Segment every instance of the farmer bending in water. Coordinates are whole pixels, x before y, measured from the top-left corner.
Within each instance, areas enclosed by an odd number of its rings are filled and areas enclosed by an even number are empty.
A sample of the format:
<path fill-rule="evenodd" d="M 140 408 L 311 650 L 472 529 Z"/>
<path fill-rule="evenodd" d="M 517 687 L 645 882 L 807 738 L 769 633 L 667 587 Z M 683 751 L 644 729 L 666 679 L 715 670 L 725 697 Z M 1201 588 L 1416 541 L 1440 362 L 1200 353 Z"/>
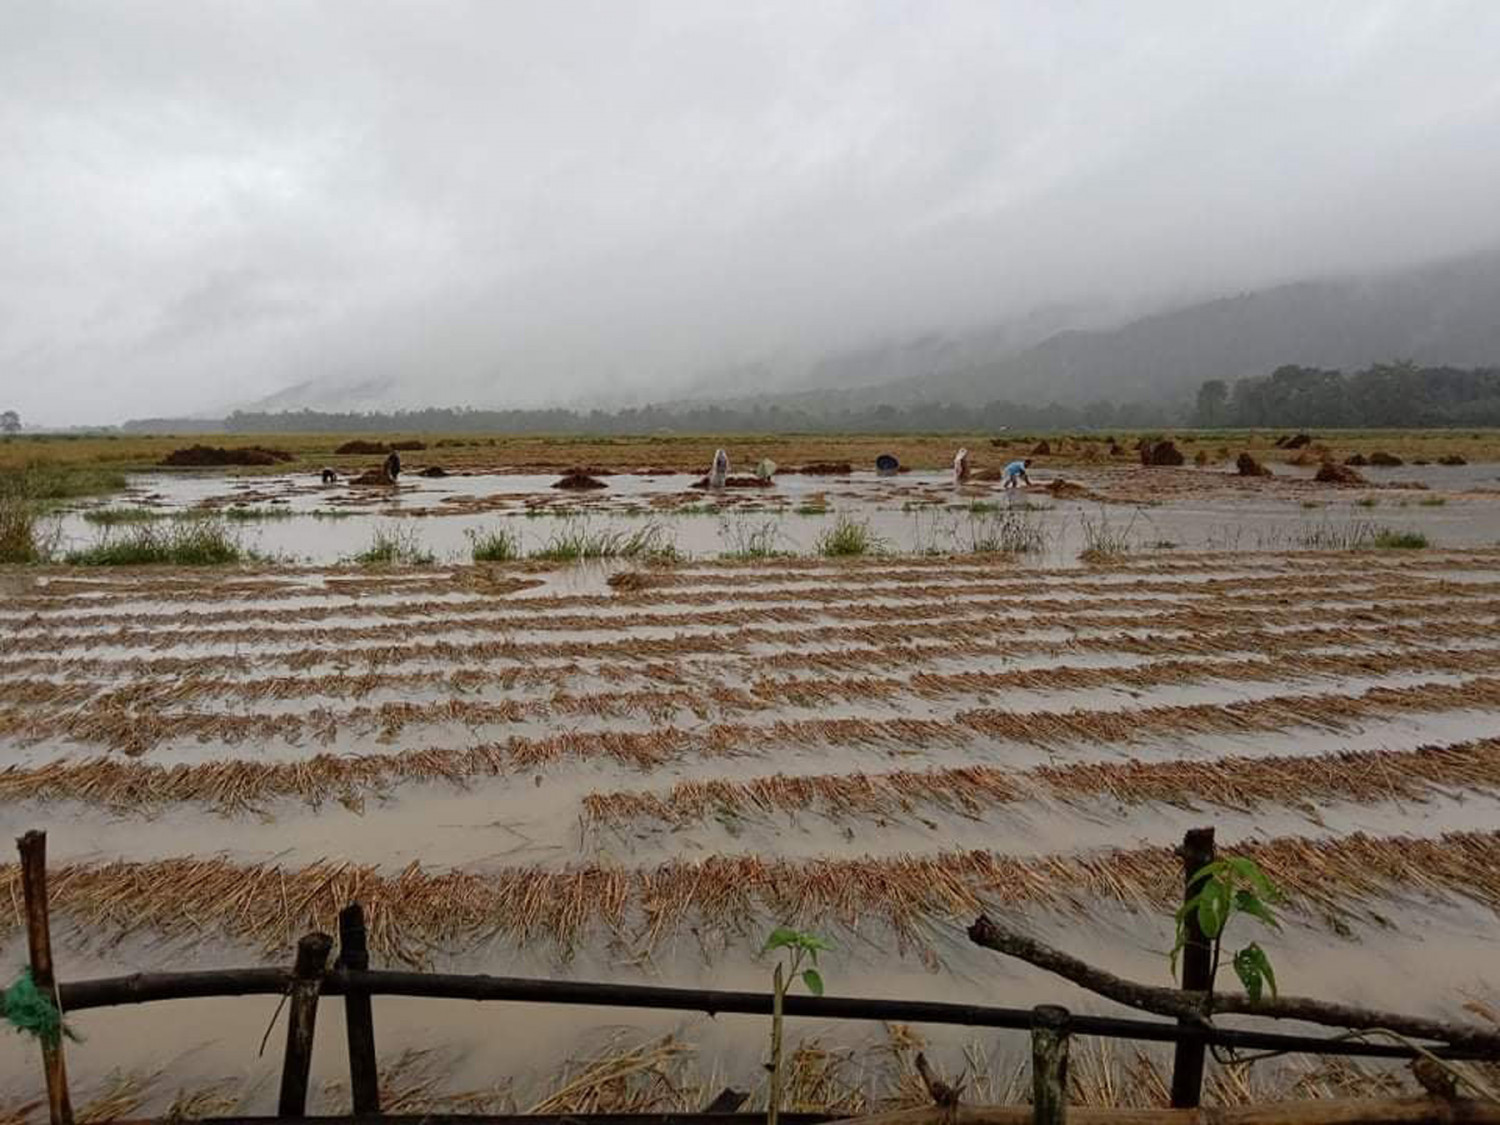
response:
<path fill-rule="evenodd" d="M 1029 487 L 1032 483 L 1026 470 L 1031 462 L 1030 458 L 1023 460 L 1016 460 L 1006 465 L 1003 470 L 1004 484 L 1003 489 L 1013 489 L 1018 487 L 1018 479 L 1023 482 Z"/>

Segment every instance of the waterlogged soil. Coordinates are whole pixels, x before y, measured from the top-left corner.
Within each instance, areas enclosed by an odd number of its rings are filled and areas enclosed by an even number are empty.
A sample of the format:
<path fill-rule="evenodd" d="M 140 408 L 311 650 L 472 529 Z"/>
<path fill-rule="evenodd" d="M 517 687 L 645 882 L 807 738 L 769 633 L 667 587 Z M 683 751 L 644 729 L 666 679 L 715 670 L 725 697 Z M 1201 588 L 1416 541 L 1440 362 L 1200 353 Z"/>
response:
<path fill-rule="evenodd" d="M 1032 487 L 1006 491 L 998 480 L 954 483 L 950 473 L 913 472 L 885 478 L 866 471 L 840 476 L 783 474 L 769 487 L 712 491 L 690 487 L 701 478 L 687 474 L 610 474 L 603 490 L 581 493 L 554 490 L 555 476 L 519 474 L 456 475 L 433 479 L 404 476 L 396 487 L 326 485 L 305 475 L 240 478 L 212 473 L 133 475 L 125 495 L 63 513 L 59 529 L 64 550 L 132 534 L 129 526 L 101 527 L 85 518 L 92 508 L 142 507 L 160 515 L 227 514 L 239 542 L 262 557 L 326 565 L 350 559 L 369 548 L 378 533 L 402 535 L 411 547 L 443 561 L 468 561 L 475 537 L 502 531 L 516 538 L 522 554 L 535 554 L 580 537 L 617 542 L 643 536 L 650 547 L 697 557 L 777 552 L 815 554 L 830 531 L 851 521 L 867 530 L 869 550 L 944 553 L 1025 546 L 1028 559 L 1061 566 L 1102 541 L 1114 550 L 1276 550 L 1343 547 L 1383 531 L 1414 531 L 1443 546 L 1476 546 L 1500 542 L 1500 465 L 1366 469 L 1367 486 L 1328 486 L 1312 481 L 1312 468 L 1279 465 L 1277 478 L 1244 479 L 1217 469 L 1144 469 L 1130 465 L 1034 472 Z M 1054 495 L 1051 487 L 1060 479 L 1075 487 Z"/>
<path fill-rule="evenodd" d="M 327 920 L 318 891 L 295 879 L 321 863 L 371 869 L 387 889 L 381 924 L 407 940 L 377 947 L 376 964 L 395 967 L 403 955 L 439 970 L 762 989 L 771 965 L 756 952 L 771 925 L 795 921 L 833 939 L 821 968 L 833 993 L 1110 1011 L 1110 1005 L 966 942 L 969 902 L 920 903 L 934 888 L 902 882 L 902 866 L 972 852 L 1054 867 L 1057 896 L 1007 886 L 984 909 L 1119 973 L 1164 985 L 1171 913 L 1113 857 L 1146 853 L 1171 884 L 1169 848 L 1187 828 L 1211 822 L 1228 850 L 1289 841 L 1326 860 L 1330 898 L 1289 901 L 1283 931 L 1259 933 L 1286 992 L 1454 1016 L 1466 997 L 1492 997 L 1500 892 L 1482 872 L 1467 886 L 1399 866 L 1404 850 L 1454 832 L 1483 850 L 1500 819 L 1500 560 L 1493 498 L 1474 479 L 1425 506 L 1437 488 L 1326 489 L 1287 479 L 1259 493 L 1204 472 L 1161 477 L 1164 496 L 1200 482 L 1196 495 L 1142 508 L 1120 500 L 1144 479 L 1128 472 L 1076 478 L 1105 501 L 1049 501 L 954 489 L 939 476 L 779 482 L 789 507 L 820 490 L 834 509 L 894 530 L 912 520 L 910 501 L 1013 503 L 1046 528 L 1048 549 L 1020 559 L 972 556 L 720 562 L 717 539 L 676 565 L 329 568 L 315 562 L 227 570 L 12 568 L 0 578 L 0 836 L 45 826 L 60 900 L 53 927 L 63 977 L 290 961 L 289 941 Z M 508 1086 L 509 1106 L 531 1107 L 570 1060 L 672 1032 L 691 1045 L 706 1099 L 726 1084 L 758 1089 L 764 1020 L 380 999 L 376 1035 L 388 1065 L 423 1050 L 446 1094 Z M 160 1112 L 177 1092 L 223 1081 L 245 1113 L 273 1108 L 280 1030 L 257 1056 L 275 1001 L 250 998 L 77 1013 L 68 1066 L 78 1092 L 166 1071 L 142 1106 Z M 350 491 L 260 477 L 253 504 L 302 514 L 243 525 L 267 553 L 292 555 L 297 535 L 346 534 L 357 550 L 378 520 L 417 528 L 431 550 L 451 528 L 513 526 L 529 537 L 574 515 L 524 515 L 545 479 L 479 477 L 422 481 L 376 513 L 320 518 Z M 555 933 L 545 900 L 525 929 L 514 914 L 469 919 L 464 901 L 401 896 L 400 882 L 454 874 L 496 882 L 535 875 L 536 899 L 567 895 L 572 873 L 664 881 L 654 917 L 631 889 L 621 923 L 603 923 L 604 894 L 570 900 L 584 921 L 574 934 Z M 720 521 L 655 503 L 716 504 L 668 477 L 611 478 L 607 498 L 587 502 L 601 527 L 664 520 L 683 541 Z M 1441 546 L 1423 551 L 1257 551 L 1254 538 L 1289 537 L 1311 520 L 1373 520 L 1422 531 Z M 809 905 L 776 901 L 774 888 L 726 886 L 676 913 L 670 895 L 697 896 L 723 862 L 781 860 L 792 875 L 837 863 Z M 916 1028 L 948 1075 L 964 1074 L 968 1047 L 1008 1074 L 1025 1050 L 1021 1035 Z M 151 478 L 131 500 L 181 511 L 244 494 L 227 478 Z M 342 1005 L 320 1010 L 314 1096 L 344 1110 Z M 853 1072 L 891 1054 L 884 1029 L 804 1021 L 792 1033 L 850 1051 Z M 0 1104 L 29 1104 L 42 1089 L 33 1044 L 0 1037 Z M 1077 563 L 1083 518 L 1118 520 L 1143 547 L 1104 567 Z M 1338 847 L 1371 840 L 1393 872 L 1371 890 L 1341 894 Z M 180 857 L 232 868 L 223 896 L 262 889 L 229 909 L 193 891 Z M 833 907 L 846 876 L 876 903 L 918 902 L 899 932 L 884 908 L 849 917 Z M 1170 782 L 1147 798 L 1094 780 L 1154 770 Z M 980 769 L 1015 788 L 938 788 L 939 774 Z M 1430 752 L 1467 756 L 1462 770 L 1402 773 Z M 0 935 L 0 962 L 24 959 L 13 908 Z M 1246 538 L 1235 549 L 1203 554 L 1216 519 Z M 1288 782 L 1255 788 L 1245 781 L 1260 763 L 1280 763 Z M 832 517 L 750 512 L 798 528 Z M 809 800 L 778 798 L 784 783 L 817 783 Z M 884 801 L 865 795 L 897 774 L 908 779 Z M 1182 547 L 1143 549 L 1171 534 Z"/>

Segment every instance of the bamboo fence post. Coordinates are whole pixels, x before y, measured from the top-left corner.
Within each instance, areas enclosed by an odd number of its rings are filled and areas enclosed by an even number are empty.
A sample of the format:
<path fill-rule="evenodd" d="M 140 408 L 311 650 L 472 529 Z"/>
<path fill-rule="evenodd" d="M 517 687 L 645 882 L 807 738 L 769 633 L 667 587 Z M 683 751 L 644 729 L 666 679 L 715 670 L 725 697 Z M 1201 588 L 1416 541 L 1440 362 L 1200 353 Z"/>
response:
<path fill-rule="evenodd" d="M 1179 1040 L 1175 1049 L 1171 1091 L 1171 1107 L 1176 1108 L 1197 1108 L 1200 1104 L 1205 1065 L 1206 1043 L 1201 1037 Z M 1212 947 L 1201 929 L 1195 912 L 1189 914 L 1184 921 L 1186 942 L 1182 955 L 1182 988 L 1187 991 L 1208 992 L 1213 984 Z M 1183 864 L 1184 902 L 1193 894 L 1188 882 L 1197 871 L 1216 858 L 1214 828 L 1188 829 L 1178 852 Z M 1195 1019 L 1179 1018 L 1178 1023 L 1182 1027 L 1201 1026 Z"/>
<path fill-rule="evenodd" d="M 1067 1113 L 1069 1027 L 1070 1015 L 1067 1009 L 1057 1005 L 1041 1005 L 1033 1008 L 1032 1043 L 1033 1065 L 1033 1095 L 1032 1118 L 1034 1125 L 1065 1125 Z"/>
<path fill-rule="evenodd" d="M 61 1011 L 52 955 L 46 864 L 46 834 L 32 829 L 18 838 L 31 974 L 35 987 Z M 73 1117 L 61 1036 L 54 1042 L 42 1038 L 42 1053 L 51 1125 L 72 1125 Z"/>
<path fill-rule="evenodd" d="M 311 933 L 301 938 L 298 943 L 288 1006 L 288 1028 L 278 1107 L 278 1116 L 295 1118 L 305 1116 L 317 1007 L 322 978 L 333 939 L 325 933 Z"/>
<path fill-rule="evenodd" d="M 345 992 L 344 1002 L 350 1073 L 352 1108 L 355 1115 L 380 1114 L 379 1083 L 371 998 L 368 991 L 351 988 Z M 368 971 L 369 961 L 364 913 L 361 905 L 354 901 L 339 912 L 340 948 L 338 965 L 356 971 Z"/>

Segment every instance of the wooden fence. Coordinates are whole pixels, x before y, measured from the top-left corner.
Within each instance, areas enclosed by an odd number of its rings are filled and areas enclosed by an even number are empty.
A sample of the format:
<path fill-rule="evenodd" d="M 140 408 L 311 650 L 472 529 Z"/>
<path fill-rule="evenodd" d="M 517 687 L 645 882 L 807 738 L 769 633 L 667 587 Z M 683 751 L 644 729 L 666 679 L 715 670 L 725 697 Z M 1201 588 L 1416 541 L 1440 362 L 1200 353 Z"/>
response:
<path fill-rule="evenodd" d="M 61 1013 L 191 998 L 273 995 L 286 996 L 288 1016 L 276 1118 L 224 1117 L 204 1119 L 218 1125 L 297 1119 L 344 1123 L 377 1118 L 384 1125 L 418 1121 L 441 1125 L 747 1125 L 765 1121 L 762 1114 L 739 1113 L 746 1096 L 728 1090 L 700 1113 L 549 1115 L 381 1114 L 372 997 L 392 996 L 771 1015 L 773 998 L 767 993 L 370 969 L 362 907 L 352 902 L 339 913 L 339 957 L 330 965 L 334 938 L 321 932 L 301 937 L 291 966 L 141 974 L 59 983 L 52 958 L 47 888 L 45 833 L 31 831 L 18 840 L 32 979 Z M 1026 1031 L 1032 1040 L 1033 1098 L 1031 1106 L 965 1106 L 940 1082 L 928 1082 L 934 1106 L 859 1118 L 859 1125 L 1003 1125 L 1119 1122 L 1123 1125 L 1394 1125 L 1422 1121 L 1500 1124 L 1500 1104 L 1448 1096 L 1350 1101 L 1305 1101 L 1232 1108 L 1200 1108 L 1206 1051 L 1213 1048 L 1391 1059 L 1500 1060 L 1494 1043 L 1401 1044 L 1219 1027 L 1204 1019 L 1163 1020 L 1076 1014 L 1054 1004 L 1025 1009 L 936 1002 L 796 995 L 784 999 L 784 1015 L 832 1020 L 891 1021 Z M 1170 1109 L 1083 1109 L 1066 1105 L 1069 1042 L 1078 1035 L 1175 1045 Z M 305 1118 L 312 1052 L 320 1001 L 339 996 L 344 1001 L 352 1114 Z M 73 1125 L 62 1039 L 42 1035 L 41 1049 L 51 1125 Z M 1203 989 L 1211 972 L 1208 943 L 1193 925 L 1184 962 L 1184 989 Z M 1181 849 L 1185 879 L 1214 856 L 1213 829 L 1190 830 Z M 781 1113 L 783 1125 L 812 1125 L 835 1119 L 828 1114 Z"/>

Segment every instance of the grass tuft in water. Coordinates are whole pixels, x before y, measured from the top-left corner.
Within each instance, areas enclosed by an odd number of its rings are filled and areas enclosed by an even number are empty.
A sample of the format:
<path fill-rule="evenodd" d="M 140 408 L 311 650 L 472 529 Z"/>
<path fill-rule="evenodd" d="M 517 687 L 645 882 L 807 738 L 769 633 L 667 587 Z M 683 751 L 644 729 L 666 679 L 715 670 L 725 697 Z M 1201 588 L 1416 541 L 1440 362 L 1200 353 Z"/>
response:
<path fill-rule="evenodd" d="M 522 558 L 520 534 L 503 528 L 481 533 L 472 529 L 466 533 L 470 541 L 472 558 L 476 562 L 508 562 Z"/>
<path fill-rule="evenodd" d="M 972 508 L 968 523 L 967 548 L 974 553 L 991 553 L 1020 554 L 1040 551 L 1045 548 L 1046 538 L 1044 530 L 1025 510 L 994 511 L 988 514 L 975 514 Z"/>
<path fill-rule="evenodd" d="M 729 547 L 720 554 L 722 558 L 737 560 L 767 559 L 786 556 L 792 552 L 783 547 L 779 519 L 757 520 L 723 518 L 720 522 L 720 540 Z"/>
<path fill-rule="evenodd" d="M 432 565 L 435 561 L 435 556 L 422 546 L 419 534 L 415 528 L 404 528 L 393 526 L 375 527 L 370 546 L 353 557 L 353 561 L 361 565 L 374 566 L 406 565 L 411 566 Z"/>
<path fill-rule="evenodd" d="M 105 537 L 91 547 L 69 552 L 64 559 L 68 564 L 82 566 L 127 566 L 150 565 L 203 566 L 232 565 L 254 557 L 220 520 L 210 517 L 196 517 L 167 523 L 153 522 L 125 525 L 128 530 L 117 535 L 106 532 Z"/>
<path fill-rule="evenodd" d="M 1415 531 L 1400 531 L 1392 529 L 1383 529 L 1375 535 L 1371 545 L 1378 549 L 1425 549 L 1430 545 L 1426 535 Z"/>
<path fill-rule="evenodd" d="M 1097 518 L 1082 514 L 1080 518 L 1084 537 L 1084 548 L 1079 555 L 1080 561 L 1095 565 L 1106 564 L 1127 557 L 1133 549 L 1133 532 L 1136 519 L 1136 514 L 1122 527 L 1110 519 L 1109 515 L 1101 506 Z"/>
<path fill-rule="evenodd" d="M 531 557 L 539 560 L 557 562 L 573 562 L 594 559 L 621 558 L 642 558 L 657 562 L 669 562 L 681 557 L 662 524 L 652 522 L 628 534 L 619 530 L 594 530 L 585 522 L 570 522 L 553 534 L 543 547 L 532 553 Z"/>
<path fill-rule="evenodd" d="M 816 546 L 817 554 L 827 557 L 852 557 L 882 553 L 886 548 L 886 542 L 874 533 L 867 522 L 855 520 L 845 515 L 840 515 L 834 525 L 819 536 Z"/>

